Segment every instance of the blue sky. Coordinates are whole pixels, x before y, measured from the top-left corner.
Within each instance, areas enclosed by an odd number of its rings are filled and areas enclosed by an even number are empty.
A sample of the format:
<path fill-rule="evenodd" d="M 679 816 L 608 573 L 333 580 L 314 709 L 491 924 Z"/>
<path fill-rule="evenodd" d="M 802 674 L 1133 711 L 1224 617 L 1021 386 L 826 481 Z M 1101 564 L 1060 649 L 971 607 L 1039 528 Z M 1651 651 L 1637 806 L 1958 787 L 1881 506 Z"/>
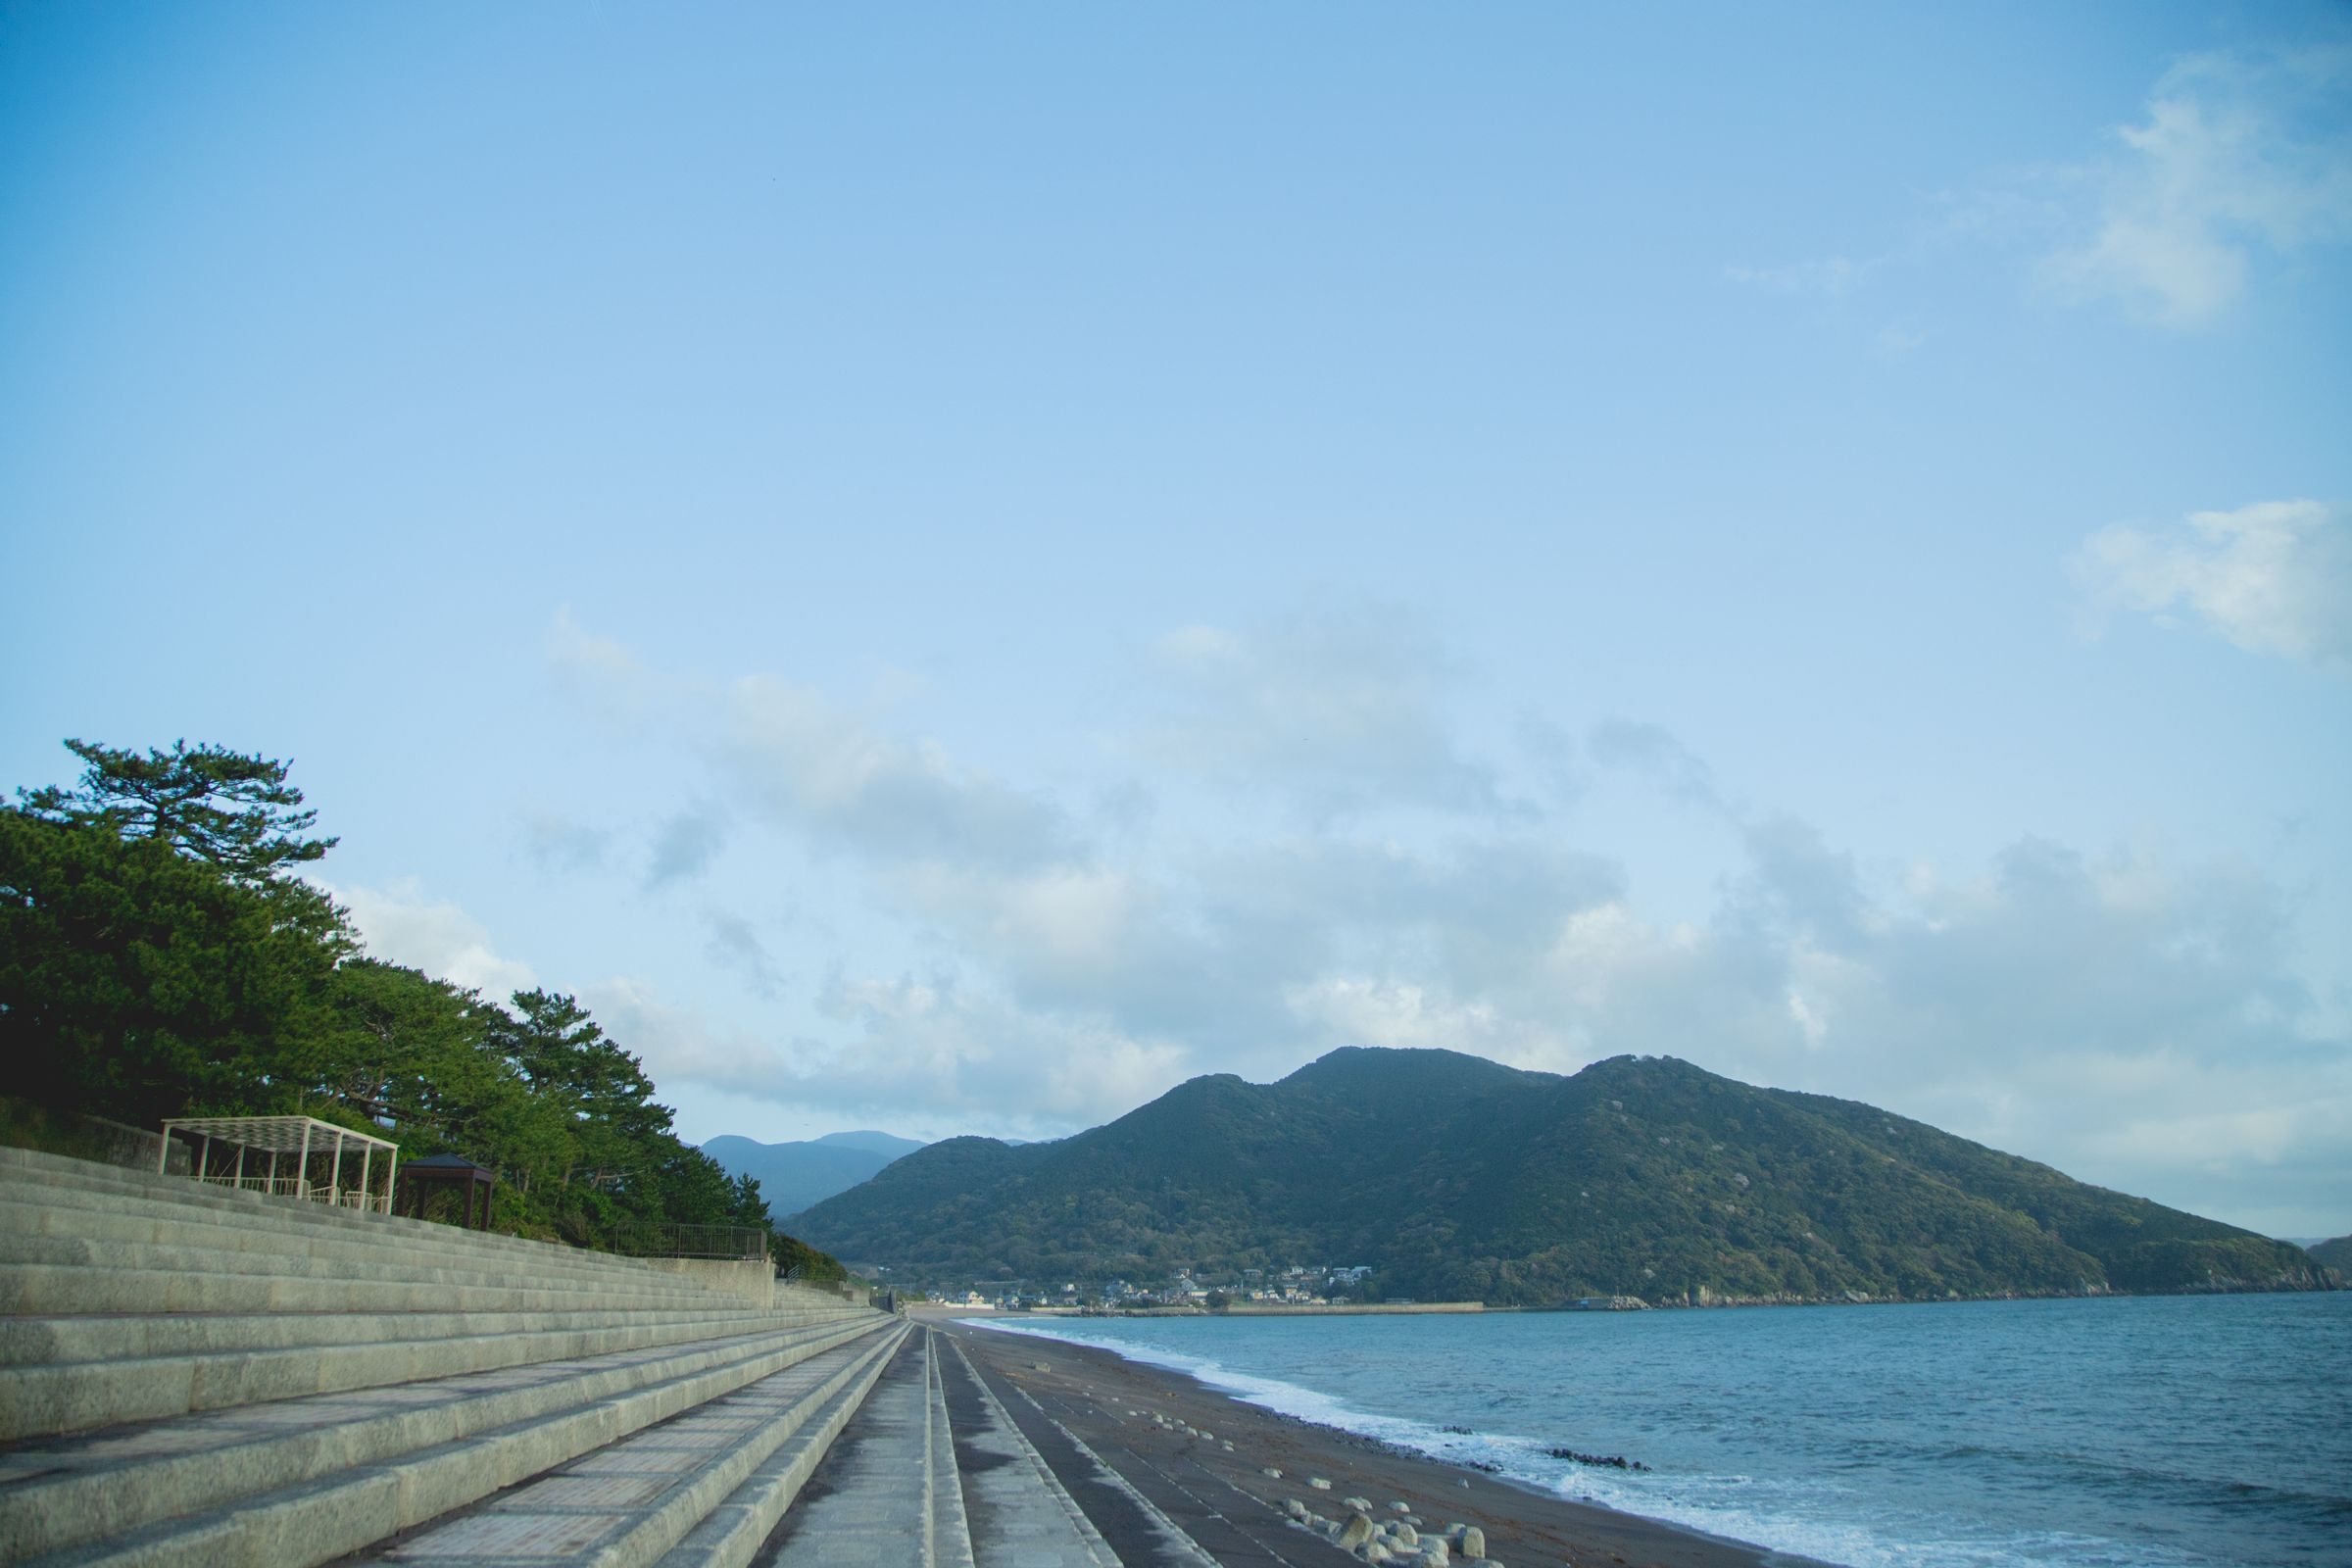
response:
<path fill-rule="evenodd" d="M 11 785 L 64 777 L 63 738 L 217 741 L 287 758 L 342 845 L 320 867 L 377 953 L 496 991 L 531 981 L 580 993 L 646 1062 L 691 1136 L 1073 1131 L 1204 1070 L 1271 1078 L 1339 1044 L 1442 1045 L 1560 1071 L 1620 1052 L 1674 1054 L 1741 1078 L 1865 1098 L 2102 1182 L 2289 1236 L 2352 1230 L 2352 25 L 2331 5 L 1856 8 L 1095 8 L 56 7 L 0 8 L 0 758 Z"/>

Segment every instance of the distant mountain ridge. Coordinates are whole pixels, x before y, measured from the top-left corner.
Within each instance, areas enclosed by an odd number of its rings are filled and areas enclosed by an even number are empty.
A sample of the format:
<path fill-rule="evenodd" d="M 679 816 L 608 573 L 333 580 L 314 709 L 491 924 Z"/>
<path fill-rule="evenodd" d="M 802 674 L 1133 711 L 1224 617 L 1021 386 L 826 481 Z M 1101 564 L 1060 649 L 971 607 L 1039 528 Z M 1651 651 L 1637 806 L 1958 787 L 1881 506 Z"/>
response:
<path fill-rule="evenodd" d="M 1448 1052 L 1343 1049 L 1266 1086 L 1224 1074 L 1193 1079 L 1116 1121 L 1061 1141 L 1016 1147 L 976 1137 L 938 1143 L 800 1215 L 799 1232 L 838 1255 L 928 1275 L 1048 1280 L 1164 1277 L 1175 1269 L 1367 1265 L 1386 1295 L 1538 1306 L 1585 1297 L 1633 1296 L 1655 1301 L 1892 1299 L 2137 1291 L 2325 1288 L 2329 1280 L 2300 1248 L 2103 1189 L 1859 1102 L 1747 1086 L 1671 1058 L 1615 1057 L 1562 1078 Z"/>
<path fill-rule="evenodd" d="M 921 1142 L 872 1130 L 830 1133 L 814 1140 L 766 1144 L 728 1134 L 709 1140 L 701 1148 L 732 1175 L 750 1175 L 759 1181 L 772 1216 L 781 1220 L 865 1181 L 895 1160 L 925 1147 Z"/>

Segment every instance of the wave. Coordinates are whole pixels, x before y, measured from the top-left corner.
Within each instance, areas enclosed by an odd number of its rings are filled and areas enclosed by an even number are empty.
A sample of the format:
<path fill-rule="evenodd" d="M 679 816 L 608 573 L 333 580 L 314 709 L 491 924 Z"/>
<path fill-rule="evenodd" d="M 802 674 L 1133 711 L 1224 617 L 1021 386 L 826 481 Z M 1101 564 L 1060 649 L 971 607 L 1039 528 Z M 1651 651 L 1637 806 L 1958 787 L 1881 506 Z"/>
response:
<path fill-rule="evenodd" d="M 1563 1463 L 1545 1451 L 1553 1445 L 1521 1434 L 1451 1430 L 1435 1422 L 1357 1407 L 1340 1396 L 1299 1384 L 1235 1369 L 1214 1358 L 1062 1326 L 967 1317 L 968 1326 L 1106 1350 L 1128 1361 L 1181 1373 L 1246 1403 L 1396 1446 L 1442 1462 L 1472 1467 L 1530 1489 L 1703 1534 L 1850 1568 L 2186 1568 L 2202 1559 L 2157 1546 L 2060 1532 L 1957 1533 L 1946 1522 L 1895 1515 L 1865 1492 L 1825 1475 L 1796 1479 L 1731 1474 L 1635 1473 Z"/>

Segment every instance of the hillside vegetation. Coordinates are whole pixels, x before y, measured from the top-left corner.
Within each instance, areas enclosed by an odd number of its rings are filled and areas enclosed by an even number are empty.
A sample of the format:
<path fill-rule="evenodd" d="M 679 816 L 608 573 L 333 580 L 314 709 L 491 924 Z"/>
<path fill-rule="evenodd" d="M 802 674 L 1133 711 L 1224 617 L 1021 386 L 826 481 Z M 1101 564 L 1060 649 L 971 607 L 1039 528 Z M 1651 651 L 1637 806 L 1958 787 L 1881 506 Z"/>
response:
<path fill-rule="evenodd" d="M 492 1223 L 502 1230 L 626 1251 L 659 1249 L 676 1224 L 768 1228 L 771 1214 L 756 1180 L 735 1176 L 679 1139 L 641 1065 L 572 996 L 536 988 L 499 998 L 366 956 L 346 911 L 299 872 L 331 851 L 282 761 L 210 746 L 129 751 L 70 741 L 84 769 L 77 784 L 18 791 L 15 806 L 0 806 L 0 1058 L 12 1066 L 1 1133 L 79 1153 L 71 1117 L 91 1114 L 148 1129 L 170 1116 L 303 1113 L 394 1140 L 408 1156 L 454 1152 L 497 1169 Z M 814 1275 L 839 1275 L 835 1261 L 770 1232 L 774 1255 Z"/>
<path fill-rule="evenodd" d="M 1933 1298 L 2021 1294 L 2319 1288 L 2327 1281 L 2299 1248 L 2100 1188 L 1861 1103 L 1746 1086 L 1671 1058 L 1612 1057 L 1569 1077 L 1521 1071 L 1451 1052 L 1349 1049 L 1336 1052 L 1268 1086 L 1222 1074 L 1191 1080 L 1117 1121 L 1056 1143 L 1017 1146 L 964 1137 L 929 1147 L 799 1217 L 804 1235 L 838 1254 L 935 1277 L 1096 1280 L 1297 1264 L 1372 1267 L 1375 1295 L 1532 1305 L 1615 1294 L 1664 1301 Z"/>

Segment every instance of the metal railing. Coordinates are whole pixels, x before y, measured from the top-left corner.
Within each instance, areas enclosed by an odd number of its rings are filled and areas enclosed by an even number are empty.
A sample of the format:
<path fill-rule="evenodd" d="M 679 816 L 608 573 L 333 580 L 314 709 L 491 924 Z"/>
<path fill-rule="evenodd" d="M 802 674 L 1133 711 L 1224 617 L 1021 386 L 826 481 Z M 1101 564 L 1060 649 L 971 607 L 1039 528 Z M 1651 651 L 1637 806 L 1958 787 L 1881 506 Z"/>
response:
<path fill-rule="evenodd" d="M 614 1250 L 633 1256 L 713 1259 L 736 1261 L 762 1261 L 767 1258 L 768 1232 L 757 1227 L 702 1225 L 662 1222 L 637 1222 L 624 1227 L 616 1237 Z"/>
<path fill-rule="evenodd" d="M 319 1202 L 368 1212 L 390 1213 L 393 1195 L 348 1187 L 338 1188 L 294 1177 L 242 1176 L 209 1173 L 200 1179 L 206 1185 Z"/>

